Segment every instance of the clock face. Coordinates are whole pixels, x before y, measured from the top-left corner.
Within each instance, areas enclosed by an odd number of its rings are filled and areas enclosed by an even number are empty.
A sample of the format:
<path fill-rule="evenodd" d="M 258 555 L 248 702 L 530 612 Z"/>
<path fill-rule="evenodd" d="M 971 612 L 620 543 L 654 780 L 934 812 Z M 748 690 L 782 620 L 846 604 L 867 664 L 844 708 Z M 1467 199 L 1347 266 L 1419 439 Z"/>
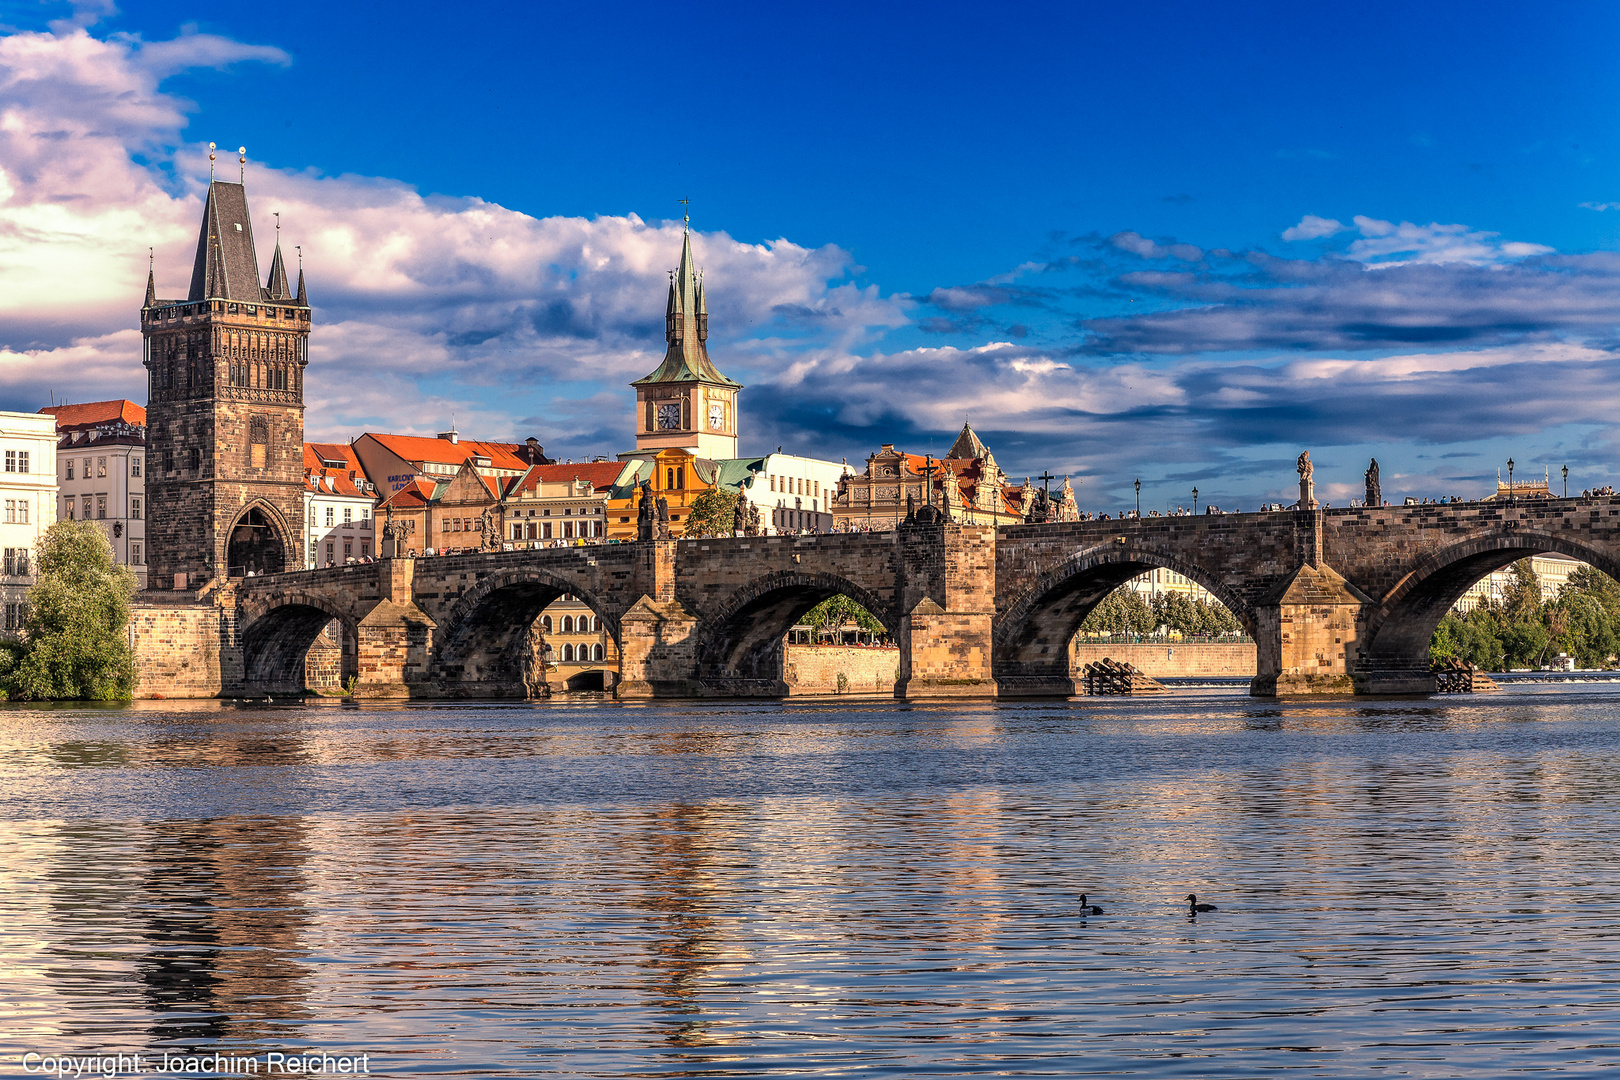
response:
<path fill-rule="evenodd" d="M 681 411 L 679 404 L 663 404 L 658 406 L 657 415 L 658 425 L 661 430 L 675 430 L 679 428 Z"/>
<path fill-rule="evenodd" d="M 711 430 L 718 431 L 722 429 L 723 425 L 723 405 L 716 403 L 710 405 L 709 410 L 709 425 Z"/>

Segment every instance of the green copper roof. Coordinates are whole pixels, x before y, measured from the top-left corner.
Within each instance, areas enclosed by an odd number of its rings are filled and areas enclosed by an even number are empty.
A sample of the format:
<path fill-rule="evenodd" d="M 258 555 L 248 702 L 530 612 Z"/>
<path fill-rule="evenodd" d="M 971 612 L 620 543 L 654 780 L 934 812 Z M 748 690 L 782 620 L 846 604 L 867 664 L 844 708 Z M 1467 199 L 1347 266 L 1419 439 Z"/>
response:
<path fill-rule="evenodd" d="M 706 347 L 707 327 L 707 311 L 702 281 L 695 267 L 689 229 L 684 236 L 680 264 L 673 277 L 666 309 L 666 355 L 658 368 L 648 375 L 633 382 L 632 387 L 655 384 L 700 382 L 741 389 L 741 385 L 721 374 L 709 358 Z"/>

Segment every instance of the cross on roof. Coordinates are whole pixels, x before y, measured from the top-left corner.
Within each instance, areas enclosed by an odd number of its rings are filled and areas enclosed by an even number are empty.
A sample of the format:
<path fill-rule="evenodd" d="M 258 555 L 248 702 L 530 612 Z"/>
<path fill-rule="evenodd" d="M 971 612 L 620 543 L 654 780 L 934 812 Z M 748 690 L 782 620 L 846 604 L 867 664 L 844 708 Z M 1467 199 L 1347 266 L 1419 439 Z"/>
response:
<path fill-rule="evenodd" d="M 1036 477 L 1038 479 L 1043 480 L 1043 491 L 1049 491 L 1049 482 L 1056 478 L 1048 471 Z"/>

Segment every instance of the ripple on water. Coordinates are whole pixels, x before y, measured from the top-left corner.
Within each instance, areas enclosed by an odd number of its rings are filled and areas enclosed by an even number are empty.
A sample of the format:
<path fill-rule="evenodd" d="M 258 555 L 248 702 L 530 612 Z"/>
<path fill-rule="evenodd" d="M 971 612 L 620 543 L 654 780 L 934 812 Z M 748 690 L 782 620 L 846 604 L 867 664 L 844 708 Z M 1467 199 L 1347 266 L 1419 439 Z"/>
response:
<path fill-rule="evenodd" d="M 21 1052 L 367 1050 L 382 1074 L 647 1076 L 802 1075 L 1246 1076 L 1284 1070 L 1333 1076 L 1445 1076 L 1610 1070 L 1616 1064 L 1620 921 L 1614 918 L 1618 695 L 1601 686 L 1571 692 L 1532 686 L 1477 699 L 1277 706 L 1219 693 L 1140 701 L 927 708 L 885 704 L 783 706 L 181 707 L 3 712 L 0 937 L 8 975 L 0 1056 L 13 1070 Z M 1220 910 L 1189 917 L 1189 890 Z M 1082 891 L 1107 914 L 1079 915 Z"/>

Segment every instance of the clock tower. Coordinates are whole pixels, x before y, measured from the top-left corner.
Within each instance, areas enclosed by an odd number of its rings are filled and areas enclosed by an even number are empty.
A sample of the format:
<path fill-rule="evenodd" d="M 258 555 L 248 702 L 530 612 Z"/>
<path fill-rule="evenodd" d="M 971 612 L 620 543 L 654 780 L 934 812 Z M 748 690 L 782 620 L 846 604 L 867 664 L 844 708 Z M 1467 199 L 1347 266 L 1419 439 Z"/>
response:
<path fill-rule="evenodd" d="M 737 396 L 742 386 L 721 374 L 709 358 L 706 347 L 708 319 L 702 273 L 694 267 L 688 223 L 678 269 L 672 273 L 666 308 L 666 355 L 657 370 L 631 384 L 637 392 L 636 450 L 647 452 L 679 447 L 711 461 L 738 457 Z"/>

